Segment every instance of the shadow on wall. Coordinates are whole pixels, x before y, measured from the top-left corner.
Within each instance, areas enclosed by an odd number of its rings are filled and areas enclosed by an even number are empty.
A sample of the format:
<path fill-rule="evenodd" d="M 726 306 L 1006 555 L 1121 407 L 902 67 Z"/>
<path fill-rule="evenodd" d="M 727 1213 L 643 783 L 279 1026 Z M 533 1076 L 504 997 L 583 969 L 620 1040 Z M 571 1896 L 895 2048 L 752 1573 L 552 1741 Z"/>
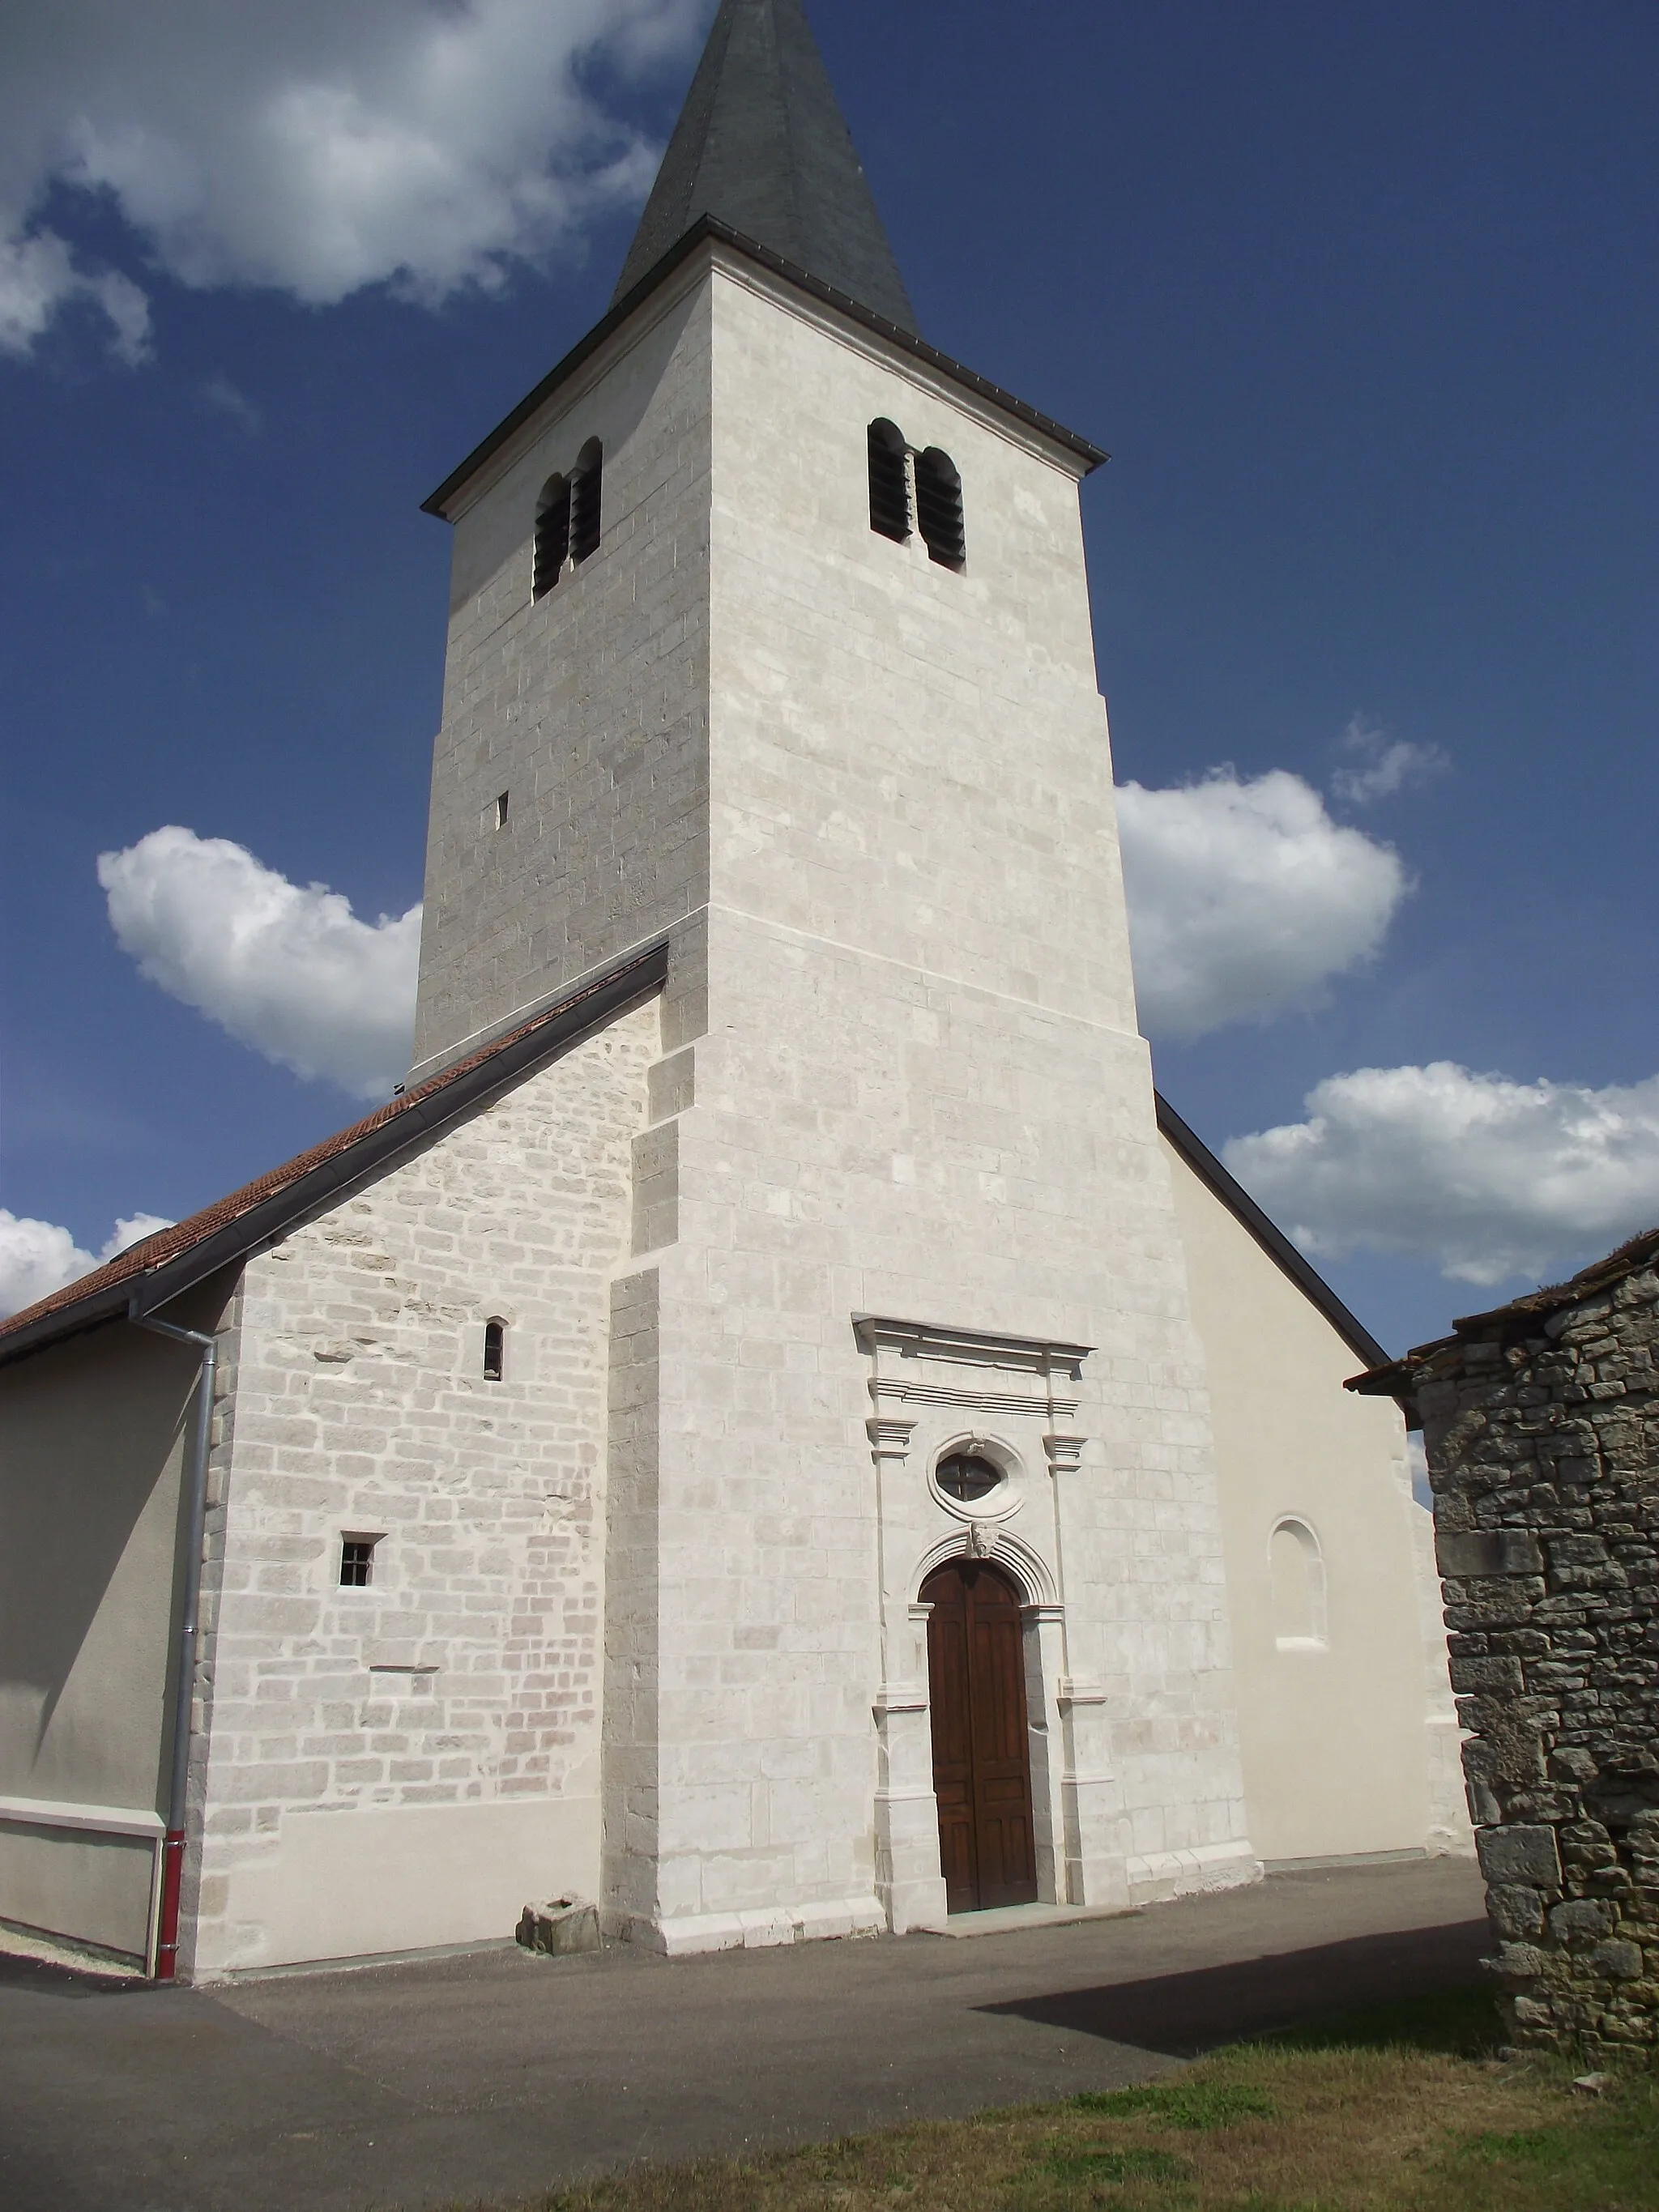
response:
<path fill-rule="evenodd" d="M 125 1802 L 106 1793 L 123 1771 L 137 1781 L 154 1770 L 174 1603 L 179 1469 L 198 1364 L 193 1354 L 115 1323 L 0 1370 L 0 1794 L 62 1796 L 76 1802 Z M 82 1674 L 45 1778 L 33 1773 L 80 1668 Z M 137 1715 L 149 1751 L 126 1738 Z"/>

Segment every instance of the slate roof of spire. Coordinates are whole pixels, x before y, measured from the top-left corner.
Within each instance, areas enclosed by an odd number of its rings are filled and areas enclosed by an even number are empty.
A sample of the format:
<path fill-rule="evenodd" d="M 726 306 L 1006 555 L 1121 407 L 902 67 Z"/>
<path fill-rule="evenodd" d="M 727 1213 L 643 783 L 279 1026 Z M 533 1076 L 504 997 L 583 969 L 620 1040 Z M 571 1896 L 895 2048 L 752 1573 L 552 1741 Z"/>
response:
<path fill-rule="evenodd" d="M 659 263 L 701 216 L 709 215 L 915 337 L 915 315 L 855 148 L 799 0 L 723 0 L 612 299 L 618 301 Z"/>

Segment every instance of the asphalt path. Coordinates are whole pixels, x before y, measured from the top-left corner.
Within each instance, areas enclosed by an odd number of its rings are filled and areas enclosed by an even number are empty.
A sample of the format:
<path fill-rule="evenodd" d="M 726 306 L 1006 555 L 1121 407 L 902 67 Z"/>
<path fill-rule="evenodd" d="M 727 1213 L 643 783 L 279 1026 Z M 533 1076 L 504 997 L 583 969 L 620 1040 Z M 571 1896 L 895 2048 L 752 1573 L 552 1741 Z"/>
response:
<path fill-rule="evenodd" d="M 561 2179 L 620 2166 L 810 2140 L 1157 2078 L 1213 2044 L 1330 2009 L 1468 1982 L 1487 1942 L 1480 1882 L 1468 1862 L 1441 1861 L 1280 1874 L 1252 1889 L 1073 1924 L 976 1936 L 880 1938 L 665 1961 L 621 1947 L 586 1958 L 549 1961 L 511 1948 L 363 1969 L 271 1975 L 194 1990 L 113 1983 L 33 1960 L 0 1957 L 0 2207 L 15 2212 L 424 2212 L 445 2205 L 529 2198 Z"/>

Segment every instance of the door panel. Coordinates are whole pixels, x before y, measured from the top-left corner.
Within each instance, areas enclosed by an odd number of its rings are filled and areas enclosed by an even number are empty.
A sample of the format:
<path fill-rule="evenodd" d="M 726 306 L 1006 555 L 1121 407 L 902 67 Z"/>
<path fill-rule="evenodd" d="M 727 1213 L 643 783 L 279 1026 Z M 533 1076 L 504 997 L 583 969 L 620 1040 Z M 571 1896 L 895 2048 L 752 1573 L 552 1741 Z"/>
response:
<path fill-rule="evenodd" d="M 974 1842 L 973 1772 L 969 1678 L 966 1620 L 959 1609 L 929 1618 L 930 1704 L 933 1750 L 934 1783 L 939 1808 L 942 1866 L 950 1910 L 965 1909 L 955 1900 L 973 1895 L 976 1878 Z"/>
<path fill-rule="evenodd" d="M 1018 1597 L 998 1570 L 965 1560 L 938 1570 L 920 1594 L 933 1607 L 928 1624 L 930 1702 L 942 1865 L 951 1912 L 1032 1901 L 1036 1895 L 1021 1614 Z"/>

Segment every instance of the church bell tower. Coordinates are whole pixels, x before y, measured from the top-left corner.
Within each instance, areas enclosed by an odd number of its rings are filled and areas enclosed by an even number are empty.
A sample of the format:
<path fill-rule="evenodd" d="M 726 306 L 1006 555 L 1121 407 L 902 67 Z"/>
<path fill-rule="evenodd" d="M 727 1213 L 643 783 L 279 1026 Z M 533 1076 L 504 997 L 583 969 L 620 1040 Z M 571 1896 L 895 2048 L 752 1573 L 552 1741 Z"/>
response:
<path fill-rule="evenodd" d="M 646 948 L 666 945 L 659 1049 L 635 1146 L 634 1237 L 615 1268 L 606 1473 L 604 1910 L 609 1926 L 678 1950 L 936 1923 L 968 1891 L 1094 1905 L 1160 1893 L 1177 1864 L 1204 1868 L 1206 1885 L 1249 1878 L 1204 1380 L 1131 980 L 1106 722 L 1094 665 L 1078 488 L 1101 453 L 925 343 L 799 0 L 724 0 L 607 314 L 433 496 L 455 535 L 444 716 L 434 769 L 415 1072 L 434 1073 Z M 949 1636 L 995 1600 L 1003 1702 L 963 1723 L 1003 1732 L 1008 1806 L 955 1814 L 940 1762 Z"/>

